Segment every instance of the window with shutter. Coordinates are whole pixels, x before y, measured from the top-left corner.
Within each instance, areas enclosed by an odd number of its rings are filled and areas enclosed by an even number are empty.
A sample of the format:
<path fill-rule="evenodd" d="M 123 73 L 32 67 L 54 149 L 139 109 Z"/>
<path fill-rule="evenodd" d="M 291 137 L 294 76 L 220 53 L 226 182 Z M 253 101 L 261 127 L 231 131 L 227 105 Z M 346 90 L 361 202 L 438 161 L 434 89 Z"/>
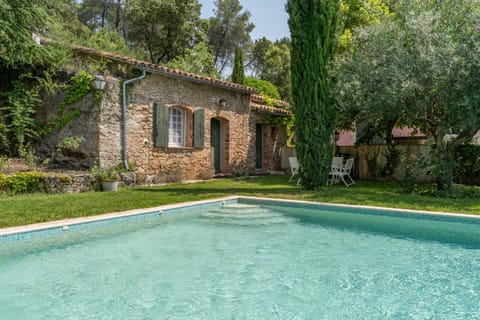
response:
<path fill-rule="evenodd" d="M 190 109 L 182 106 L 174 105 L 165 105 L 154 103 L 153 118 L 154 118 L 153 129 L 153 139 L 155 147 L 188 148 L 204 148 L 205 122 L 205 109 L 197 109 L 193 114 Z"/>
<path fill-rule="evenodd" d="M 168 133 L 168 147 L 185 147 L 185 128 L 186 130 L 185 121 L 186 117 L 185 115 L 185 111 L 179 108 L 171 107 L 168 111 L 168 126 L 169 124 Z"/>

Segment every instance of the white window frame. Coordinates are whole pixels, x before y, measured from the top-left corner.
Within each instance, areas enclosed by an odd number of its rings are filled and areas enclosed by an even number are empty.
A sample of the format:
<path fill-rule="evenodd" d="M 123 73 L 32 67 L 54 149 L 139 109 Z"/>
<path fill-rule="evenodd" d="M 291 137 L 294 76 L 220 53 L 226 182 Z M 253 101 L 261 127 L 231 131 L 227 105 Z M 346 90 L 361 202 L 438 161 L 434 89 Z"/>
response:
<path fill-rule="evenodd" d="M 185 147 L 186 125 L 186 114 L 185 110 L 178 108 L 174 107 L 170 107 L 168 111 L 168 147 Z"/>

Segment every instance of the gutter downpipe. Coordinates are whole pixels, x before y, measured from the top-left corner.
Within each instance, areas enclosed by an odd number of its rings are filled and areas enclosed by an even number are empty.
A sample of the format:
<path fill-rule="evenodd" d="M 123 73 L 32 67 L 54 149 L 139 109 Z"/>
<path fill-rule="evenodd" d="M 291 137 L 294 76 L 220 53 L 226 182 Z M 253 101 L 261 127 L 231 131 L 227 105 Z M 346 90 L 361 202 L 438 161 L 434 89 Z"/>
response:
<path fill-rule="evenodd" d="M 122 151 L 122 160 L 126 171 L 129 171 L 129 167 L 127 159 L 127 143 L 126 120 L 127 115 L 126 111 L 127 109 L 126 96 L 126 86 L 131 83 L 144 79 L 146 75 L 146 71 L 142 69 L 142 74 L 141 76 L 124 81 L 122 85 L 122 128 L 121 126 L 122 131 L 121 135 Z"/>

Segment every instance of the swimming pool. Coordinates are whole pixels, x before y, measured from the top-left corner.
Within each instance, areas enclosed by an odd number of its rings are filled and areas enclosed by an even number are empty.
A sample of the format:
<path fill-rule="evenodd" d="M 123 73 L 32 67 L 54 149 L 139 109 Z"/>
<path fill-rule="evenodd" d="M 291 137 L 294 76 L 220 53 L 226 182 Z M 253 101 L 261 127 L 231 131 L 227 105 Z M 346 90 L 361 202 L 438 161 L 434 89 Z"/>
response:
<path fill-rule="evenodd" d="M 480 319 L 480 220 L 468 217 L 453 217 L 395 211 L 240 198 L 149 213 L 119 223 L 101 221 L 101 228 L 88 224 L 73 226 L 58 232 L 48 231 L 48 236 L 36 234 L 21 241 L 0 240 L 0 319 L 347 319 Z"/>

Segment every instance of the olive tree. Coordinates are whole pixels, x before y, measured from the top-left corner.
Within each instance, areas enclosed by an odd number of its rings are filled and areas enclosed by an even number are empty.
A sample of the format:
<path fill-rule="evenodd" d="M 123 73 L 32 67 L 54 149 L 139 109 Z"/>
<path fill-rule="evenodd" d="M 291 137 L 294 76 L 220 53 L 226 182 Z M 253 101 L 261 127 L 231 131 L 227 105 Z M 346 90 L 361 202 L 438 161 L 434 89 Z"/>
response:
<path fill-rule="evenodd" d="M 345 126 L 350 123 L 368 123 L 388 136 L 393 126 L 407 125 L 421 130 L 432 137 L 431 153 L 432 157 L 431 168 L 436 177 L 438 190 L 450 190 L 452 180 L 453 154 L 456 147 L 471 140 L 480 127 L 480 23 L 477 2 L 469 0 L 455 0 L 433 1 L 428 5 L 420 4 L 414 0 L 402 0 L 396 6 L 395 16 L 385 23 L 362 28 L 354 42 L 354 51 L 341 56 L 337 61 L 337 72 L 338 80 L 337 91 L 339 120 Z"/>

